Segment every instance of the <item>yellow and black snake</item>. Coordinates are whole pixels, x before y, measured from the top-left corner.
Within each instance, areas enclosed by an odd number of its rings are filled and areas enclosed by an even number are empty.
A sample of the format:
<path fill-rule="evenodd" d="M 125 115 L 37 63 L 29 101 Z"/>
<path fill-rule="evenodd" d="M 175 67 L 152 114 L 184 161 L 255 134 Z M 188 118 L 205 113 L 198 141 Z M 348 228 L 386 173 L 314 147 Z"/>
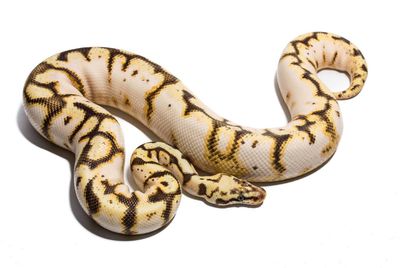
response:
<path fill-rule="evenodd" d="M 28 77 L 23 93 L 24 105 L 28 118 L 37 131 L 48 140 L 75 153 L 74 180 L 77 197 L 84 210 L 100 225 L 112 231 L 127 234 L 140 234 L 153 231 L 167 224 L 174 216 L 181 198 L 182 188 L 187 192 L 219 206 L 235 204 L 260 205 L 265 197 L 265 191 L 249 182 L 270 182 L 284 180 L 302 175 L 317 168 L 330 158 L 336 149 L 342 132 L 342 120 L 337 100 L 347 99 L 355 96 L 360 92 L 367 77 L 366 61 L 360 51 L 346 39 L 330 33 L 314 32 L 297 37 L 287 45 L 279 61 L 277 79 L 282 96 L 291 114 L 291 120 L 286 126 L 279 128 L 255 129 L 238 125 L 217 115 L 190 93 L 183 83 L 160 66 L 139 55 L 116 49 L 97 47 L 80 48 L 59 53 L 40 63 Z M 143 144 L 135 150 L 131 158 L 130 167 L 139 190 L 131 191 L 125 183 L 123 177 L 124 149 L 122 132 L 116 119 L 105 109 L 98 105 L 113 106 L 136 118 L 167 143 L 155 142 Z M 327 68 L 333 69 L 347 73 L 351 81 L 349 88 L 341 92 L 331 92 L 317 76 L 317 72 Z M 202 176 L 197 173 L 191 163 L 201 169 L 215 175 Z"/>

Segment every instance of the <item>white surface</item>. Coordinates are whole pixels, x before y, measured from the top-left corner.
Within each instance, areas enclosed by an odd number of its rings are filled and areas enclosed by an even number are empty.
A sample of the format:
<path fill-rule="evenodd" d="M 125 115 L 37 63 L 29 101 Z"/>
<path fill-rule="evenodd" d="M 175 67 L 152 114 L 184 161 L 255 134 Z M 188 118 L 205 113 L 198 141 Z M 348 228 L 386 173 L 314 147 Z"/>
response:
<path fill-rule="evenodd" d="M 0 260 L 0 267 L 268 267 L 400 267 L 400 193 L 398 120 L 399 90 L 399 24 L 398 8 L 388 3 L 372 1 L 337 1 L 326 3 L 319 1 L 248 1 L 244 4 L 236 1 L 130 1 L 126 3 L 117 1 L 37 1 L 4 1 L 0 4 L 1 42 L 1 135 Z M 217 209 L 185 196 L 173 222 L 161 232 L 144 239 L 134 240 L 113 234 L 98 227 L 85 216 L 77 203 L 71 184 L 72 154 L 52 146 L 34 132 L 21 109 L 23 83 L 31 69 L 43 59 L 57 52 L 77 47 L 98 45 L 121 48 L 141 54 L 159 63 L 183 80 L 196 95 L 221 115 L 240 123 L 256 127 L 271 127 L 285 124 L 286 119 L 274 88 L 274 74 L 280 54 L 287 42 L 298 35 L 315 30 L 334 32 L 352 40 L 363 52 L 369 65 L 369 77 L 362 93 L 354 99 L 341 102 L 345 129 L 338 151 L 325 167 L 303 179 L 266 188 L 269 194 L 264 204 L 257 209 L 241 208 Z M 137 146 L 149 140 L 142 132 L 122 119 L 128 155 Z M 348 82 L 341 77 L 324 74 L 325 81 L 340 90 Z"/>

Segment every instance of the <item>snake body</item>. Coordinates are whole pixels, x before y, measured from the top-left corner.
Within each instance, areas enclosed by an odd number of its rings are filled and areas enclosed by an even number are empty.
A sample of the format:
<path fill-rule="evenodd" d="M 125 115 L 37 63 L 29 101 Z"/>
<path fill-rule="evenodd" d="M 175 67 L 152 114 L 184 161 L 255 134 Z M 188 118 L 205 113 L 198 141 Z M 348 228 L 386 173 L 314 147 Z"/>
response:
<path fill-rule="evenodd" d="M 186 192 L 219 206 L 235 204 L 259 205 L 264 201 L 265 191 L 249 182 L 269 182 L 285 180 L 302 175 L 319 167 L 335 153 L 342 131 L 342 120 L 337 100 L 347 99 L 356 96 L 361 90 L 367 76 L 366 62 L 360 51 L 346 39 L 330 33 L 314 32 L 296 37 L 284 50 L 278 65 L 277 79 L 282 96 L 290 111 L 291 119 L 286 126 L 279 128 L 257 129 L 238 125 L 215 114 L 190 92 L 181 81 L 158 65 L 141 56 L 117 49 L 96 47 L 80 48 L 59 53 L 40 63 L 29 76 L 24 88 L 24 107 L 31 123 L 40 134 L 50 141 L 75 153 L 74 181 L 77 197 L 84 210 L 100 225 L 112 231 L 125 234 L 139 234 L 151 232 L 167 224 L 174 216 L 181 198 L 181 186 Z M 143 123 L 165 142 L 153 142 L 144 144 L 136 149 L 131 157 L 130 168 L 139 190 L 131 191 L 123 179 L 124 149 L 122 132 L 116 119 L 99 104 L 116 107 Z M 349 88 L 341 92 L 331 92 L 317 76 L 317 71 L 329 68 L 347 73 L 351 81 Z M 214 175 L 204 176 L 198 174 L 191 162 L 197 167 Z"/>

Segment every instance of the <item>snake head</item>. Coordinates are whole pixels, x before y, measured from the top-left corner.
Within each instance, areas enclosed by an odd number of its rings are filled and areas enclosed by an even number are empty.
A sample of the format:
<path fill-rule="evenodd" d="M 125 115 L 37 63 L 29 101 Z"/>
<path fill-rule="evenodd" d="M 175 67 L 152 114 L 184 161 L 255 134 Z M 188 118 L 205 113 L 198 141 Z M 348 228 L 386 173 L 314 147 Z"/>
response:
<path fill-rule="evenodd" d="M 206 199 L 210 203 L 220 206 L 240 205 L 253 206 L 257 206 L 262 204 L 266 196 L 265 190 L 237 177 L 225 174 L 218 174 L 204 179 L 203 178 L 204 182 L 199 185 L 199 190 L 198 195 Z"/>

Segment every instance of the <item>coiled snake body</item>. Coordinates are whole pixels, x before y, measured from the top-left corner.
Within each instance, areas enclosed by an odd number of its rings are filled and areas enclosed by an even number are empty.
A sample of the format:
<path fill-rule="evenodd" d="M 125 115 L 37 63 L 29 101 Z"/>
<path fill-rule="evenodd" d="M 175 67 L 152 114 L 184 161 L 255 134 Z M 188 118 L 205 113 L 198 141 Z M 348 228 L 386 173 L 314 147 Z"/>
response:
<path fill-rule="evenodd" d="M 287 45 L 279 62 L 277 74 L 277 79 L 282 96 L 291 114 L 291 121 L 283 128 L 257 129 L 240 126 L 217 115 L 189 92 L 182 82 L 158 65 L 141 56 L 116 49 L 95 47 L 75 49 L 57 54 L 40 63 L 28 77 L 24 90 L 24 106 L 30 122 L 41 135 L 52 142 L 75 153 L 74 180 L 77 197 L 84 210 L 100 225 L 112 231 L 127 234 L 139 234 L 153 231 L 163 226 L 173 218 L 181 198 L 181 186 L 187 192 L 219 206 L 235 204 L 259 205 L 264 201 L 265 191 L 249 182 L 266 182 L 279 181 L 299 176 L 315 169 L 325 162 L 336 150 L 342 131 L 342 120 L 337 100 L 347 99 L 359 94 L 367 76 L 367 67 L 361 52 L 346 39 L 329 33 L 315 32 L 300 36 Z M 124 147 L 122 133 L 116 119 L 100 105 L 114 106 L 142 122 L 164 141 L 147 143 L 137 148 L 131 158 L 130 167 L 139 190 L 131 191 L 123 181 Z M 351 80 L 350 88 L 334 94 L 318 79 L 317 72 L 325 67 L 348 73 Z M 190 162 L 203 170 L 216 175 L 200 176 Z"/>

